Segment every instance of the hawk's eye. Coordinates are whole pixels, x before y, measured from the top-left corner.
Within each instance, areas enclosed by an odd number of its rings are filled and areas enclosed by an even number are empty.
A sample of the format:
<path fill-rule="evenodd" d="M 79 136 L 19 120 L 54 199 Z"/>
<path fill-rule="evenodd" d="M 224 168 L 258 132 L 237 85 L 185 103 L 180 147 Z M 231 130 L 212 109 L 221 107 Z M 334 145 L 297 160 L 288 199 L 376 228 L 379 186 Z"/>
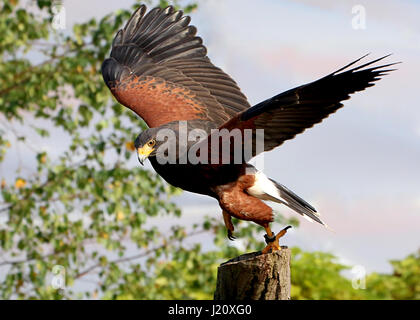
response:
<path fill-rule="evenodd" d="M 147 143 L 149 147 L 153 147 L 155 144 L 155 140 L 151 140 Z"/>

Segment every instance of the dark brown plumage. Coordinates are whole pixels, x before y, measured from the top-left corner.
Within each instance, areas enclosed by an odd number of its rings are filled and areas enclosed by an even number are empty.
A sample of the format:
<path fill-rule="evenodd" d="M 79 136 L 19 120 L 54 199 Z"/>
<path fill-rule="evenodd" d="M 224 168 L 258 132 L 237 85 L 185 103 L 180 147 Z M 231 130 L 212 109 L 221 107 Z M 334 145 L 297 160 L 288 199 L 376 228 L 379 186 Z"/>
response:
<path fill-rule="evenodd" d="M 211 121 L 219 126 L 239 112 L 247 109 L 249 105 L 245 97 L 232 79 L 220 69 L 214 66 L 206 56 L 207 49 L 202 45 L 202 39 L 196 36 L 196 27 L 189 26 L 190 18 L 182 15 L 182 11 L 175 11 L 172 6 L 165 9 L 156 8 L 145 14 L 146 8 L 143 4 L 133 15 L 122 30 L 118 32 L 114 40 L 110 58 L 104 61 L 102 71 L 106 83 L 116 98 L 143 118 L 150 127 L 155 127 L 171 121 L 199 119 Z"/>
<path fill-rule="evenodd" d="M 252 221 L 266 228 L 269 244 L 268 248 L 278 249 L 278 236 L 275 242 L 268 224 L 273 221 L 273 210 L 261 200 L 273 201 L 285 204 L 300 214 L 320 223 L 324 224 L 314 208 L 301 198 L 282 185 L 266 177 L 246 162 L 261 151 L 269 151 L 326 118 L 343 106 L 342 101 L 349 99 L 351 94 L 371 86 L 384 75 L 393 70 L 388 68 L 392 63 L 379 66 L 370 66 L 385 57 L 354 67 L 363 57 L 316 81 L 287 91 L 251 107 L 233 79 L 210 62 L 201 38 L 196 36 L 196 28 L 189 25 L 190 19 L 172 7 L 164 9 L 156 8 L 146 13 L 146 8 L 143 4 L 133 15 L 122 30 L 118 32 L 114 40 L 110 57 L 103 62 L 102 71 L 104 80 L 117 100 L 138 114 L 150 128 L 139 135 L 135 142 L 140 162 L 149 157 L 155 170 L 168 182 L 187 191 L 208 195 L 218 199 L 230 239 L 234 228 L 229 217 Z M 228 153 L 229 163 L 224 163 L 218 149 L 212 147 L 211 141 L 226 139 L 216 133 L 212 133 L 212 129 L 239 130 L 243 135 L 242 143 L 235 145 L 229 136 Z M 159 160 L 158 148 L 164 144 L 156 138 L 161 129 L 172 129 L 177 135 L 165 141 L 176 146 L 176 164 L 162 164 Z M 207 137 L 197 144 L 189 143 L 183 152 L 179 150 L 182 121 L 186 121 L 188 133 L 195 129 L 201 129 Z M 194 148 L 194 153 L 209 161 L 194 163 L 188 158 L 185 163 L 179 159 Z M 256 129 L 264 129 L 264 149 L 256 151 Z M 250 140 L 253 147 L 251 155 L 245 155 L 242 149 Z M 241 160 L 233 163 L 236 148 L 240 148 Z M 252 133 L 248 136 L 243 133 L 248 129 Z"/>

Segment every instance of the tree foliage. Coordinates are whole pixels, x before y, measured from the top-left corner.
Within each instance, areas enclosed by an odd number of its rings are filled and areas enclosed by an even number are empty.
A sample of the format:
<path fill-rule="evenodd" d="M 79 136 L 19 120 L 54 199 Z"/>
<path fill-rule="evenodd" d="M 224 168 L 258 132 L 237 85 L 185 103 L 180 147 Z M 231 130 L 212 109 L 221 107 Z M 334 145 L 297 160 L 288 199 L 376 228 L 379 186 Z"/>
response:
<path fill-rule="evenodd" d="M 99 66 L 108 54 L 114 34 L 130 16 L 133 10 L 121 10 L 97 19 L 74 25 L 72 30 L 55 30 L 52 26 L 57 7 L 52 0 L 25 1 L 9 0 L 0 3 L 0 157 L 1 192 L 0 199 L 0 297 L 4 299 L 56 299 L 87 298 L 124 299 L 211 299 L 215 286 L 217 265 L 222 261 L 244 252 L 263 248 L 261 230 L 252 224 L 236 221 L 240 246 L 232 246 L 226 239 L 226 231 L 220 220 L 204 218 L 202 223 L 188 230 L 181 225 L 174 225 L 169 232 L 163 232 L 152 222 L 170 216 L 180 217 L 181 212 L 168 198 L 181 192 L 162 181 L 155 173 L 129 164 L 135 136 L 145 127 L 143 122 L 113 100 L 102 79 Z M 337 263 L 332 255 L 323 253 L 307 253 L 294 249 L 292 297 L 299 299 L 328 299 L 367 298 L 366 294 L 354 292 L 349 281 L 339 273 L 346 268 Z M 413 255 L 404 260 L 392 262 L 396 272 L 392 275 L 371 274 L 369 280 L 373 286 L 369 297 L 389 299 L 419 298 L 419 255 Z M 60 290 L 52 285 L 54 266 L 62 266 L 65 271 L 65 288 Z M 204 234 L 210 235 L 214 241 L 213 250 L 205 250 L 193 237 Z M 182 8 L 187 12 L 196 8 L 196 3 L 189 3 Z M 288 221 L 279 216 L 279 222 L 297 225 L 296 220 Z M 159 1 L 160 6 L 166 6 L 168 1 Z"/>
<path fill-rule="evenodd" d="M 292 297 L 295 299 L 384 299 L 388 300 L 395 299 L 420 299 L 420 251 L 414 254 L 410 254 L 404 259 L 390 261 L 394 271 L 390 274 L 370 273 L 364 279 L 365 288 L 353 288 L 352 283 L 348 278 L 343 276 L 342 272 L 352 268 L 338 262 L 336 257 L 330 253 L 318 252 L 304 252 L 297 248 L 293 248 L 292 289 Z"/>
<path fill-rule="evenodd" d="M 72 290 L 60 291 L 54 290 L 45 282 L 54 266 L 61 265 L 66 269 L 66 285 L 71 288 L 74 282 L 94 272 L 98 290 L 106 292 L 113 279 L 122 277 L 124 271 L 115 261 L 125 256 L 127 244 L 134 244 L 144 256 L 168 254 L 172 245 L 182 234 L 179 230 L 165 238 L 156 226 L 146 227 L 147 218 L 170 214 L 179 216 L 180 210 L 166 198 L 179 192 L 166 184 L 152 172 L 127 165 L 133 146 L 132 141 L 144 126 L 133 114 L 112 100 L 100 73 L 101 63 L 109 53 L 111 41 L 116 32 L 130 16 L 132 10 L 121 10 L 97 20 L 92 18 L 85 23 L 74 25 L 72 32 L 61 32 L 52 28 L 54 5 L 52 1 L 40 0 L 36 2 L 5 1 L 1 3 L 0 24 L 2 39 L 0 46 L 1 138 L 1 160 L 8 163 L 9 169 L 2 166 L 0 243 L 2 252 L 0 266 L 5 278 L 0 284 L 1 298 L 54 298 L 74 296 Z M 20 158 L 13 162 L 18 164 L 15 172 L 10 172 L 10 158 L 17 154 Z M 39 147 L 52 139 L 56 143 L 60 140 L 60 146 Z M 24 159 L 18 154 L 15 150 L 24 151 Z M 63 139 L 53 139 L 61 134 Z M 37 139 L 45 142 L 36 144 Z"/>

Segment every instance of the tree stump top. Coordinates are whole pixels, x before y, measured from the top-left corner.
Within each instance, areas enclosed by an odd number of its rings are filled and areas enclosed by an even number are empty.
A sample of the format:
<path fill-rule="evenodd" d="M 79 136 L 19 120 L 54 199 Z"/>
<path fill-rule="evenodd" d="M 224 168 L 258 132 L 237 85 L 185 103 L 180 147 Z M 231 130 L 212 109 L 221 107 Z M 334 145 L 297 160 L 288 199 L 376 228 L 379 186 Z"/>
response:
<path fill-rule="evenodd" d="M 272 253 L 264 254 L 257 252 L 249 253 L 239 256 L 221 264 L 218 269 L 217 283 L 214 300 L 226 300 L 230 299 L 239 300 L 249 299 L 256 300 L 286 300 L 290 299 L 290 250 L 286 247 L 282 247 L 282 250 L 276 251 Z"/>

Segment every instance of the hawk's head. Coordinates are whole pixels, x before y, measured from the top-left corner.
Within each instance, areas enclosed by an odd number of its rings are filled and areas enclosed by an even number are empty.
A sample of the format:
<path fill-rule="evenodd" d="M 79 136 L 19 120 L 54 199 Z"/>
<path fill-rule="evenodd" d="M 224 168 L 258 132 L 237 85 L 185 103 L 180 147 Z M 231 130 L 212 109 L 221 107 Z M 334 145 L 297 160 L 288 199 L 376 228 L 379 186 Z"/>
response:
<path fill-rule="evenodd" d="M 150 128 L 146 130 L 139 134 L 134 143 L 135 149 L 136 149 L 139 162 L 143 165 L 145 160 L 150 156 L 154 156 L 156 154 L 157 146 L 157 138 L 156 140 L 157 132 L 156 128 Z"/>

